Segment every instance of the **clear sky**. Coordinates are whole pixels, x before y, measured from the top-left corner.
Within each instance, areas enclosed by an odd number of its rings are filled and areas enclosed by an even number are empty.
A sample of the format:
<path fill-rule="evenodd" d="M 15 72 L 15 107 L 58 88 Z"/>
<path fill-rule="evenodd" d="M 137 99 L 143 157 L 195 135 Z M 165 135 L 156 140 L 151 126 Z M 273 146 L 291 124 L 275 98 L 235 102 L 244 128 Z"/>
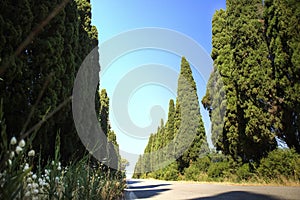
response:
<path fill-rule="evenodd" d="M 110 98 L 110 115 L 111 125 L 117 135 L 117 140 L 120 146 L 121 154 L 125 152 L 138 155 L 142 153 L 148 140 L 150 133 L 154 131 L 159 124 L 160 118 L 167 119 L 168 107 L 168 103 L 170 98 L 176 99 L 177 78 L 180 67 L 180 56 L 163 50 L 157 49 L 145 48 L 121 54 L 116 58 L 104 69 L 100 73 L 100 82 L 101 88 L 106 88 L 108 94 Z M 172 0 L 92 0 L 92 24 L 98 28 L 100 45 L 106 43 L 111 45 L 117 36 L 127 31 L 149 27 L 155 27 L 173 30 L 190 38 L 199 44 L 210 56 L 211 48 L 211 22 L 214 11 L 222 8 L 225 9 L 225 0 L 215 0 L 211 1 L 199 0 L 190 0 L 186 1 Z M 200 102 L 205 92 L 206 83 L 204 78 L 193 70 L 194 78 L 197 85 L 199 100 Z M 210 138 L 210 124 L 208 114 L 201 105 L 201 113 L 203 117 L 208 138 Z M 121 124 L 126 123 L 133 123 L 137 131 L 129 131 Z M 102 53 L 100 47 L 100 65 L 106 54 Z M 131 37 L 128 43 L 134 43 L 135 39 Z M 130 121 L 125 120 L 125 110 Z M 165 82 L 158 77 L 163 77 L 169 81 Z M 134 165 L 133 160 L 128 158 L 131 163 L 132 168 Z M 158 73 L 158 75 L 152 74 L 153 69 Z M 124 113 L 118 113 L 117 107 Z M 120 42 L 120 48 L 124 44 Z M 145 76 L 149 79 L 147 83 Z M 131 81 L 133 85 L 128 84 Z M 132 91 L 127 90 L 130 87 Z M 151 37 L 150 33 L 147 37 Z M 153 80 L 151 84 L 151 77 Z"/>

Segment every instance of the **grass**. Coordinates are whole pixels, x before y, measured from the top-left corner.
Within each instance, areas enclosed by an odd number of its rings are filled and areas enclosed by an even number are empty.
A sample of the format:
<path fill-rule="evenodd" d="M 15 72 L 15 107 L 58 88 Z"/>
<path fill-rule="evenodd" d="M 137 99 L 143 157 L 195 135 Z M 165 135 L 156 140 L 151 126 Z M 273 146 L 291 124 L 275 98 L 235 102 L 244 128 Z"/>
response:
<path fill-rule="evenodd" d="M 2 128 L 2 135 L 1 147 L 6 149 L 1 151 L 0 176 L 0 199 L 4 199 L 8 200 L 13 199 L 22 199 L 26 200 L 43 199 L 98 199 L 110 200 L 121 199 L 123 196 L 123 192 L 126 186 L 125 172 L 113 171 L 104 166 L 100 163 L 98 163 L 97 167 L 90 167 L 89 162 L 90 156 L 88 155 L 76 162 L 71 163 L 67 166 L 62 166 L 59 160 L 59 145 L 56 143 L 56 151 L 55 158 L 49 161 L 47 165 L 43 167 L 34 164 L 35 151 L 29 148 L 29 147 L 24 140 L 17 141 L 15 137 L 11 138 L 9 142 L 6 138 L 6 135 Z M 59 143 L 59 137 L 57 137 L 57 143 Z"/>

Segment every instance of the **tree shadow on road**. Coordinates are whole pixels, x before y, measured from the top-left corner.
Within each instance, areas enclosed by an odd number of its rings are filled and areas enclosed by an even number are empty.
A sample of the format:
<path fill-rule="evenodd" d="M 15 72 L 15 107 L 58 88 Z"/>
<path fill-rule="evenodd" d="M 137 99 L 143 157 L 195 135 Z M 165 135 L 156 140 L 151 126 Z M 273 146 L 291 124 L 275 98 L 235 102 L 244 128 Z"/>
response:
<path fill-rule="evenodd" d="M 128 185 L 133 184 L 140 183 L 142 181 L 136 180 L 128 180 L 126 181 Z"/>
<path fill-rule="evenodd" d="M 126 191 L 126 195 L 125 193 L 126 199 L 141 199 L 148 198 L 158 195 L 163 192 L 169 191 L 171 189 L 154 189 L 152 190 L 140 190 Z"/>
<path fill-rule="evenodd" d="M 135 190 L 140 189 L 146 189 L 157 188 L 158 187 L 172 185 L 170 184 L 154 184 L 156 185 L 152 185 L 138 186 L 129 186 L 128 190 L 129 189 Z"/>
<path fill-rule="evenodd" d="M 231 191 L 233 192 L 228 192 L 219 194 L 214 196 L 208 197 L 203 197 L 188 199 L 191 200 L 242 200 L 278 200 L 280 199 L 271 195 L 258 194 L 250 192 L 240 191 Z"/>
<path fill-rule="evenodd" d="M 163 188 L 159 189 L 159 187 L 167 186 L 171 184 L 154 184 L 154 185 L 136 186 L 129 186 L 128 190 L 127 188 L 126 191 L 126 195 L 125 193 L 126 199 L 140 199 L 149 198 L 158 195 L 163 192 L 165 192 L 171 190 L 167 188 Z"/>

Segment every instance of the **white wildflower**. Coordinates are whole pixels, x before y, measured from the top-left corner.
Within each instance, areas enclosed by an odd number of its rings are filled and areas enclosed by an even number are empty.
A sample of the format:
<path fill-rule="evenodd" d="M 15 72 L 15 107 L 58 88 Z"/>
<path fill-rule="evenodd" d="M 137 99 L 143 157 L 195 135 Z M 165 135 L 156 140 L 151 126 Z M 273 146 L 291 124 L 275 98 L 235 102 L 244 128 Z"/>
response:
<path fill-rule="evenodd" d="M 15 155 L 15 154 L 13 150 L 10 154 L 10 158 L 12 159 Z"/>
<path fill-rule="evenodd" d="M 24 167 L 23 171 L 25 171 L 29 169 L 29 166 L 27 162 Z"/>
<path fill-rule="evenodd" d="M 33 192 L 34 194 L 38 194 L 39 192 L 39 190 L 38 189 L 34 189 Z"/>
<path fill-rule="evenodd" d="M 17 146 L 15 151 L 16 151 L 17 154 L 19 154 L 23 149 L 19 146 Z"/>
<path fill-rule="evenodd" d="M 33 174 L 32 177 L 34 180 L 38 177 L 37 176 L 36 174 Z"/>
<path fill-rule="evenodd" d="M 34 150 L 30 150 L 28 153 L 29 158 L 30 157 L 34 157 L 35 155 L 35 151 Z"/>
<path fill-rule="evenodd" d="M 29 183 L 32 182 L 32 178 L 30 177 L 28 177 L 26 181 Z"/>
<path fill-rule="evenodd" d="M 60 171 L 61 170 L 61 166 L 58 166 L 57 169 L 58 170 Z"/>
<path fill-rule="evenodd" d="M 19 142 L 19 146 L 22 148 L 25 147 L 25 143 L 26 144 L 24 140 L 23 139 Z"/>
<path fill-rule="evenodd" d="M 32 188 L 32 184 L 30 183 L 26 186 L 30 189 Z M 28 179 L 27 178 L 27 180 L 28 180 Z"/>
<path fill-rule="evenodd" d="M 29 197 L 31 195 L 30 191 L 27 191 L 25 194 L 26 197 Z"/>
<path fill-rule="evenodd" d="M 60 182 L 59 181 L 59 177 L 56 177 L 55 180 L 56 183 Z"/>
<path fill-rule="evenodd" d="M 55 164 L 53 160 L 51 163 L 53 166 Z"/>
<path fill-rule="evenodd" d="M 16 138 L 14 137 L 12 137 L 10 143 L 11 145 L 15 145 L 17 142 Z"/>
<path fill-rule="evenodd" d="M 12 165 L 12 162 L 9 158 L 8 161 L 8 165 Z"/>
<path fill-rule="evenodd" d="M 33 189 L 38 188 L 38 184 L 37 183 L 33 183 L 32 186 L 32 188 L 35 188 Z"/>

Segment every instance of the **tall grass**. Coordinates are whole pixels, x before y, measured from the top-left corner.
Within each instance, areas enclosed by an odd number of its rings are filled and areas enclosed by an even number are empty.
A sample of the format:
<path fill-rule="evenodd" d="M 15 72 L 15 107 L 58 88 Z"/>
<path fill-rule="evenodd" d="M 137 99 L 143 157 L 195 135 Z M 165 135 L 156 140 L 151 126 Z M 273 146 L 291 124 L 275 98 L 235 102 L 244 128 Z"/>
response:
<path fill-rule="evenodd" d="M 78 161 L 72 162 L 63 167 L 60 161 L 60 139 L 58 134 L 56 139 L 55 158 L 47 162 L 46 166 L 42 167 L 36 160 L 41 160 L 34 150 L 29 148 L 31 139 L 18 141 L 16 137 L 7 138 L 5 122 L 2 110 L 2 105 L 0 105 L 0 120 L 1 140 L 0 145 L 1 149 L 0 158 L 0 199 L 10 200 L 15 199 L 33 200 L 36 199 L 85 199 L 110 200 L 121 199 L 123 196 L 123 192 L 126 186 L 125 176 L 124 172 L 110 170 L 99 162 L 91 166 L 90 161 L 91 155 L 87 155 Z"/>

